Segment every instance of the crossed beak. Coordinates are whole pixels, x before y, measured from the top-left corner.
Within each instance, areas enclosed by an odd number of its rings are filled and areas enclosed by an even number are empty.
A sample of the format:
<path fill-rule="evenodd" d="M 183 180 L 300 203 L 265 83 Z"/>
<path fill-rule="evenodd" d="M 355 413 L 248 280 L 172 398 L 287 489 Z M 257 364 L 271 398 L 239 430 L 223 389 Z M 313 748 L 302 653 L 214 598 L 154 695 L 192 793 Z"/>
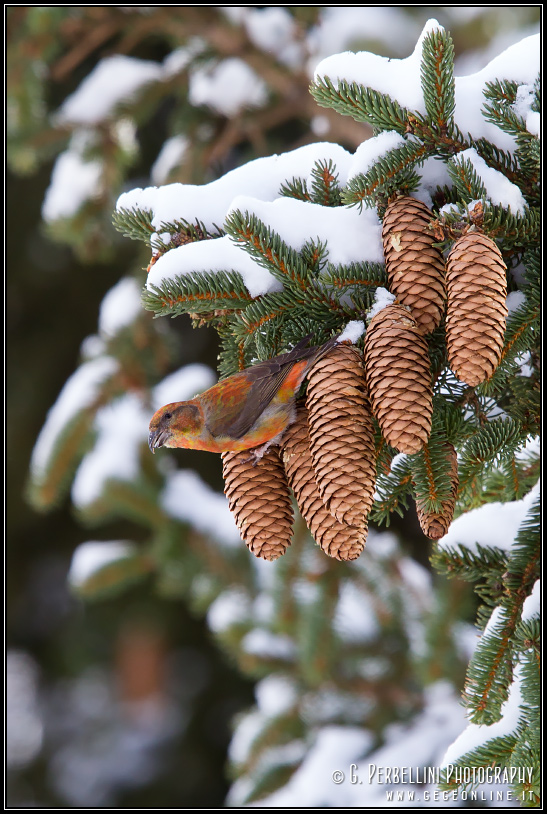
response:
<path fill-rule="evenodd" d="M 170 434 L 167 430 L 157 429 L 159 430 L 154 430 L 149 433 L 148 442 L 149 447 L 152 453 L 154 453 L 156 449 L 162 447 L 168 439 Z"/>

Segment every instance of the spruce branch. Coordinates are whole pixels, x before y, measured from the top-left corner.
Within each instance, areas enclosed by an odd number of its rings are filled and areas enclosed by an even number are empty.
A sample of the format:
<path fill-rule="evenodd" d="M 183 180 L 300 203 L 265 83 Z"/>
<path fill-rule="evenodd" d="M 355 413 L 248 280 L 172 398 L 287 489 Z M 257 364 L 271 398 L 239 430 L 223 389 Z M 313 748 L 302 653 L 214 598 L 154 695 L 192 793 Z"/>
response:
<path fill-rule="evenodd" d="M 491 81 L 486 81 L 483 93 L 486 100 L 490 102 L 509 106 L 515 103 L 519 85 L 517 81 L 506 79 L 498 79 Z"/>
<path fill-rule="evenodd" d="M 460 470 L 460 487 L 463 492 L 484 469 L 485 465 L 489 465 L 509 459 L 524 441 L 526 437 L 521 422 L 510 418 L 494 418 L 483 425 L 466 443 L 461 451 Z"/>
<path fill-rule="evenodd" d="M 468 668 L 464 696 L 470 719 L 475 724 L 492 724 L 501 716 L 501 709 L 508 696 L 510 684 L 513 677 L 512 646 L 512 638 L 517 622 L 517 611 L 499 607 L 494 610 L 491 621 L 480 640 Z"/>
<path fill-rule="evenodd" d="M 391 513 L 395 512 L 402 517 L 412 496 L 413 488 L 413 482 L 411 456 L 404 455 L 398 456 L 396 461 L 391 464 L 388 472 L 384 471 L 383 456 L 379 455 L 376 486 L 376 497 L 371 511 L 370 518 L 373 522 L 389 526 Z"/>
<path fill-rule="evenodd" d="M 520 608 L 531 591 L 535 581 L 540 577 L 541 545 L 541 503 L 539 495 L 532 505 L 524 521 L 520 527 L 515 542 L 512 547 L 504 582 L 507 591 L 512 600 Z"/>
<path fill-rule="evenodd" d="M 448 450 L 448 441 L 438 418 L 435 416 L 431 434 L 423 449 L 411 457 L 411 463 L 412 477 L 416 501 L 424 512 L 428 514 L 442 514 L 446 505 L 454 496 L 453 462 Z"/>
<path fill-rule="evenodd" d="M 498 605 L 503 595 L 503 576 L 507 567 L 508 556 L 505 551 L 494 546 L 483 546 L 476 544 L 472 549 L 462 544 L 452 544 L 448 545 L 434 544 L 430 560 L 432 565 L 436 570 L 450 578 L 455 577 L 471 583 L 475 583 L 475 591 L 487 605 L 490 614 L 494 606 Z"/>
<path fill-rule="evenodd" d="M 482 110 L 482 114 L 487 121 L 497 126 L 509 135 L 516 136 L 523 134 L 529 135 L 526 127 L 526 123 L 523 118 L 515 113 L 510 106 L 515 102 L 518 87 L 516 83 L 505 80 L 503 82 L 497 81 L 493 83 L 487 83 L 488 87 L 484 97 L 489 100 L 484 106 Z"/>
<path fill-rule="evenodd" d="M 517 358 L 535 347 L 539 341 L 541 312 L 540 303 L 533 296 L 520 305 L 508 315 L 503 348 L 499 366 L 489 381 L 484 383 L 481 387 L 481 391 L 486 394 L 499 395 L 514 375 L 519 364 Z"/>
<path fill-rule="evenodd" d="M 513 766 L 512 757 L 517 741 L 517 734 L 511 734 L 500 737 L 491 738 L 487 743 L 469 751 L 462 757 L 454 761 L 452 765 L 457 771 L 452 770 L 452 775 L 448 778 L 447 769 L 443 769 L 442 776 L 439 786 L 440 790 L 452 791 L 457 788 L 471 790 L 479 783 L 473 779 L 473 774 L 469 771 L 469 767 L 485 768 Z M 461 779 L 467 777 L 471 779 Z"/>
<path fill-rule="evenodd" d="M 387 287 L 387 275 L 383 264 L 368 261 L 364 261 L 359 263 L 355 262 L 347 265 L 337 265 L 330 263 L 327 264 L 326 270 L 322 272 L 321 279 L 326 285 L 344 291 L 357 288 L 358 290 L 362 287 L 373 292 L 378 287 Z"/>
<path fill-rule="evenodd" d="M 469 667 L 464 695 L 474 723 L 489 724 L 497 720 L 501 713 L 501 708 L 506 699 L 513 674 L 515 641 L 524 603 L 540 573 L 539 568 L 541 548 L 540 523 L 540 501 L 537 497 L 520 527 L 510 552 L 505 571 L 502 577 L 503 589 L 501 604 L 494 612 L 471 661 Z"/>
<path fill-rule="evenodd" d="M 92 401 L 79 409 L 70 417 L 66 419 L 61 431 L 56 435 L 46 460 L 41 466 L 32 469 L 26 488 L 27 498 L 32 506 L 39 511 L 47 510 L 57 505 L 64 496 L 74 476 L 77 467 L 86 453 L 92 448 L 95 437 L 94 421 L 98 411 L 106 404 L 124 392 L 123 374 L 118 370 L 105 378 L 101 383 Z"/>
<path fill-rule="evenodd" d="M 253 301 L 238 271 L 221 271 L 213 273 L 195 272 L 164 279 L 159 286 L 154 285 L 142 292 L 142 301 L 145 308 L 153 312 L 157 317 L 165 315 L 176 316 L 183 313 L 193 313 L 201 315 L 209 314 L 213 316 L 215 311 L 240 311 Z"/>
<path fill-rule="evenodd" d="M 145 241 L 149 246 L 151 236 L 156 230 L 152 223 L 154 213 L 150 210 L 145 210 L 137 207 L 130 210 L 116 210 L 112 217 L 114 227 L 124 236 L 134 240 Z"/>
<path fill-rule="evenodd" d="M 455 105 L 454 56 L 454 48 L 452 40 L 449 34 L 443 30 L 435 30 L 428 33 L 424 39 L 422 48 L 421 81 L 427 115 L 440 135 L 446 135 L 448 123 L 453 117 Z"/>
<path fill-rule="evenodd" d="M 314 203 L 325 206 L 341 206 L 341 189 L 339 183 L 339 177 L 334 162 L 330 159 L 317 162 L 311 172 L 311 199 Z"/>
<path fill-rule="evenodd" d="M 225 233 L 216 225 L 213 232 L 202 223 L 197 218 L 194 224 L 184 219 L 165 222 L 163 220 L 156 230 L 158 236 L 153 243 L 153 248 L 163 253 L 169 250 L 188 243 L 221 237 Z M 166 239 L 166 235 L 169 235 L 169 240 Z"/>
<path fill-rule="evenodd" d="M 328 244 L 318 238 L 317 240 L 309 240 L 304 243 L 300 251 L 303 260 L 312 277 L 317 277 L 321 274 L 327 263 L 328 253 Z"/>
<path fill-rule="evenodd" d="M 342 195 L 344 205 L 353 205 L 366 203 L 371 207 L 379 196 L 388 197 L 398 190 L 407 195 L 418 187 L 420 179 L 414 168 L 423 162 L 432 152 L 431 147 L 417 140 L 409 139 L 405 145 L 390 151 L 376 161 L 372 167 L 365 173 L 359 174 L 351 178 Z"/>
<path fill-rule="evenodd" d="M 243 213 L 236 211 L 229 214 L 226 219 L 225 224 L 226 230 L 233 240 L 243 247 L 256 261 L 270 272 L 278 281 L 292 289 L 299 291 L 304 290 L 309 279 L 310 273 L 300 253 L 290 247 L 282 240 L 278 234 L 268 227 L 255 215 L 248 212 Z"/>
<path fill-rule="evenodd" d="M 386 94 L 381 93 L 371 88 L 340 80 L 336 87 L 329 77 L 321 77 L 310 86 L 310 93 L 320 106 L 332 108 L 343 115 L 352 116 L 356 121 L 367 122 L 373 127 L 383 130 L 394 130 L 402 134 L 406 133 L 409 116 L 408 111 Z"/>
<path fill-rule="evenodd" d="M 487 190 L 482 180 L 476 171 L 471 161 L 457 155 L 447 163 L 447 171 L 458 193 L 463 201 L 481 200 L 487 198 Z"/>
<path fill-rule="evenodd" d="M 293 177 L 290 181 L 285 182 L 281 185 L 279 194 L 283 197 L 288 197 L 303 201 L 310 202 L 311 200 L 311 196 L 306 179 Z"/>

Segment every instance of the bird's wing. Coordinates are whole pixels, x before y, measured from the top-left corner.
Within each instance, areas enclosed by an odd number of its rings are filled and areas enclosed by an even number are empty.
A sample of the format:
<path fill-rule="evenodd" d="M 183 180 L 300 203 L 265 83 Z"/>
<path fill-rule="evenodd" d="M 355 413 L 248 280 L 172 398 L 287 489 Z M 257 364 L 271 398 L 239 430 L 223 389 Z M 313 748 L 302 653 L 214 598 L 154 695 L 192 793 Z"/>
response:
<path fill-rule="evenodd" d="M 273 364 L 274 360 L 268 360 L 220 382 L 217 387 L 222 388 L 222 412 L 215 410 L 207 411 L 206 424 L 212 435 L 216 437 L 228 435 L 232 438 L 240 438 L 246 434 L 274 397 L 291 370 L 292 363 L 287 363 L 281 366 Z"/>
<path fill-rule="evenodd" d="M 223 403 L 226 407 L 222 415 L 211 421 L 207 420 L 207 427 L 214 436 L 228 435 L 233 438 L 241 438 L 247 433 L 275 396 L 292 369 L 293 363 L 308 358 L 319 358 L 334 346 L 336 339 L 330 340 L 322 346 L 306 348 L 311 336 L 307 336 L 302 340 L 289 352 L 249 367 L 242 372 L 220 382 L 218 386 L 224 386 Z M 242 391 L 244 395 L 244 402 L 242 405 Z M 241 387 L 242 381 L 245 386 Z"/>
<path fill-rule="evenodd" d="M 235 421 L 231 423 L 228 429 L 228 433 L 231 437 L 240 438 L 246 434 L 273 399 L 291 371 L 292 363 L 287 363 L 278 370 L 258 376 L 251 384 L 249 396 Z"/>

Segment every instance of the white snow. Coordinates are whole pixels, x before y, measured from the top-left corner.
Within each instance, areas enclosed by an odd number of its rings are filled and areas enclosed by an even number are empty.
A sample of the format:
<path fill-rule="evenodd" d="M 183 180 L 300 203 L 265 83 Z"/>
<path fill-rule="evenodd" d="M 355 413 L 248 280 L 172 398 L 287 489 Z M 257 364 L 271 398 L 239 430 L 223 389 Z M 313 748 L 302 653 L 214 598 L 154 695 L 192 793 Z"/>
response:
<path fill-rule="evenodd" d="M 215 224 L 221 225 L 236 195 L 247 195 L 263 201 L 272 201 L 278 198 L 281 185 L 294 177 L 301 177 L 309 181 L 311 172 L 317 160 L 331 159 L 335 164 L 340 177 L 340 184 L 345 184 L 352 155 L 340 146 L 329 142 L 317 142 L 288 152 L 256 159 L 232 170 L 208 184 L 198 185 L 175 183 L 159 187 L 136 188 L 121 194 L 117 201 L 117 210 L 131 211 L 136 208 L 152 211 L 152 224 L 160 232 L 162 224 L 182 219 L 195 223 L 196 218 L 212 229 Z"/>
<path fill-rule="evenodd" d="M 372 733 L 358 727 L 344 726 L 326 726 L 317 732 L 302 764 L 282 788 L 260 801 L 260 807 L 275 808 L 295 808 L 315 806 L 325 807 L 325 802 L 341 797 L 336 792 L 346 788 L 350 783 L 337 787 L 332 780 L 333 771 L 338 768 L 346 768 L 355 762 L 369 750 L 374 740 Z M 237 782 L 230 793 L 230 802 L 238 791 Z M 362 787 L 358 790 L 362 793 Z"/>
<path fill-rule="evenodd" d="M 338 337 L 337 341 L 342 342 L 349 341 L 354 345 L 360 337 L 365 333 L 365 322 L 358 320 L 354 320 L 347 323 L 343 331 Z"/>
<path fill-rule="evenodd" d="M 345 52 L 328 57 L 317 65 L 315 72 L 316 82 L 323 77 L 328 77 L 336 87 L 340 81 L 353 82 L 372 88 L 381 93 L 388 95 L 404 107 L 422 114 L 426 113 L 420 78 L 420 67 L 422 55 L 423 40 L 429 32 L 443 29 L 436 20 L 431 19 L 425 25 L 412 54 L 404 59 L 391 59 L 369 52 Z"/>
<path fill-rule="evenodd" d="M 487 637 L 492 637 L 493 632 L 495 632 L 496 628 L 503 627 L 506 622 L 507 614 L 507 610 L 501 606 L 496 606 L 493 610 L 481 636 L 481 641 Z"/>
<path fill-rule="evenodd" d="M 42 207 L 42 216 L 46 222 L 52 222 L 59 219 L 73 217 L 86 201 L 99 196 L 102 189 L 102 177 L 103 167 L 102 162 L 95 160 L 88 161 L 84 160 L 77 149 L 68 149 L 57 157 L 52 172 L 49 186 L 46 191 Z"/>
<path fill-rule="evenodd" d="M 423 163 L 419 169 L 420 182 L 412 197 L 415 197 L 431 208 L 433 205 L 432 195 L 438 187 L 451 186 L 452 184 L 447 168 L 446 164 L 441 158 L 435 157 L 429 157 Z"/>
<path fill-rule="evenodd" d="M 264 716 L 272 718 L 285 714 L 291 710 L 296 704 L 298 700 L 298 689 L 293 680 L 287 676 L 273 673 L 259 681 L 255 687 L 255 694 L 258 708 Z"/>
<path fill-rule="evenodd" d="M 386 289 L 382 287 L 378 287 L 376 290 L 373 304 L 367 313 L 367 319 L 369 322 L 382 310 L 395 302 L 396 297 Z"/>
<path fill-rule="evenodd" d="M 78 545 L 73 554 L 68 576 L 69 583 L 75 587 L 83 586 L 92 577 L 104 567 L 114 562 L 133 556 L 137 551 L 136 545 L 128 541 L 97 541 L 93 540 Z"/>
<path fill-rule="evenodd" d="M 264 724 L 264 716 L 259 710 L 253 710 L 245 714 L 237 721 L 237 726 L 230 742 L 228 749 L 229 758 L 234 763 L 244 763 L 247 759 L 252 749 L 255 740 L 262 732 Z"/>
<path fill-rule="evenodd" d="M 237 547 L 243 545 L 232 514 L 229 510 L 226 498 L 212 489 L 193 470 L 180 470 L 170 474 L 168 478 L 161 497 L 161 505 L 165 512 L 180 521 L 187 523 L 202 533 L 230 547 Z"/>
<path fill-rule="evenodd" d="M 200 363 L 193 363 L 182 367 L 164 378 L 152 391 L 152 401 L 154 412 L 169 403 L 190 400 L 216 383 L 217 377 L 210 367 Z"/>
<path fill-rule="evenodd" d="M 268 98 L 268 90 L 266 84 L 244 60 L 236 57 L 231 57 L 218 63 L 214 63 L 193 68 L 189 71 L 189 86 L 188 97 L 191 104 L 195 106 L 205 105 L 228 117 L 232 117 L 245 108 L 264 106 Z"/>
<path fill-rule="evenodd" d="M 521 621 L 527 621 L 540 614 L 541 608 L 541 580 L 537 579 L 534 585 L 531 594 L 526 599 L 523 605 Z"/>
<path fill-rule="evenodd" d="M 170 52 L 163 61 L 164 76 L 169 79 L 175 76 L 187 68 L 195 57 L 205 50 L 206 44 L 201 37 L 196 36 L 188 39 L 184 46 L 179 47 Z"/>
<path fill-rule="evenodd" d="M 342 641 L 354 644 L 363 644 L 371 641 L 379 634 L 380 629 L 374 605 L 370 595 L 352 581 L 343 580 L 339 589 L 339 596 L 334 616 L 333 626 Z"/>
<path fill-rule="evenodd" d="M 508 309 L 508 313 L 510 314 L 523 304 L 526 302 L 526 298 L 523 292 L 517 290 L 509 293 L 506 299 L 506 305 Z"/>
<path fill-rule="evenodd" d="M 163 67 L 157 63 L 119 54 L 103 58 L 81 83 L 75 92 L 70 95 L 61 106 L 56 117 L 59 124 L 91 126 L 97 124 L 110 116 L 115 110 L 118 104 L 131 99 L 144 85 L 162 79 Z"/>
<path fill-rule="evenodd" d="M 180 164 L 189 145 L 188 139 L 183 136 L 175 136 L 165 141 L 151 169 L 151 180 L 156 185 L 164 183 L 172 170 Z"/>
<path fill-rule="evenodd" d="M 527 131 L 540 138 L 540 129 L 541 117 L 539 113 L 532 110 L 532 106 L 535 98 L 534 87 L 531 85 L 521 85 L 517 90 L 516 100 L 512 106 L 514 113 L 522 118 L 525 122 Z"/>
<path fill-rule="evenodd" d="M 414 45 L 420 32 L 419 24 L 411 17 L 401 11 L 401 7 L 395 6 L 378 7 L 374 6 L 326 6 L 321 8 L 318 25 L 309 36 L 311 74 L 318 61 L 332 54 L 354 49 L 355 44 L 365 40 L 380 44 L 397 54 L 403 53 Z"/>
<path fill-rule="evenodd" d="M 137 125 L 135 121 L 128 116 L 122 116 L 114 121 L 110 126 L 109 130 L 113 138 L 122 149 L 128 154 L 135 158 L 139 148 L 137 136 Z"/>
<path fill-rule="evenodd" d="M 111 357 L 103 356 L 84 363 L 75 371 L 65 384 L 55 403 L 48 413 L 46 420 L 36 442 L 31 459 L 31 469 L 35 478 L 39 479 L 47 466 L 55 444 L 69 422 L 80 412 L 91 406 L 100 393 L 101 387 L 107 379 L 115 375 L 119 368 L 118 362 Z"/>
<path fill-rule="evenodd" d="M 231 240 L 228 236 L 219 238 L 186 244 L 173 249 L 160 256 L 149 272 L 146 286 L 150 291 L 153 285 L 160 286 L 163 280 L 171 279 L 178 275 L 197 272 L 237 271 L 243 278 L 244 283 L 251 297 L 256 297 L 264 294 L 281 290 L 282 286 L 270 273 Z"/>
<path fill-rule="evenodd" d="M 131 277 L 122 277 L 118 283 L 109 290 L 103 299 L 100 308 L 98 325 L 100 334 L 106 337 L 112 337 L 124 328 L 132 324 L 137 317 L 143 312 L 141 302 L 141 290 L 135 279 Z"/>
<path fill-rule="evenodd" d="M 276 58 L 281 62 L 295 68 L 301 65 L 304 56 L 303 45 L 295 40 L 297 28 L 294 18 L 285 7 L 276 6 L 273 7 L 248 8 L 247 14 L 243 16 L 242 21 L 250 40 L 259 48 L 264 51 L 275 54 Z"/>
<path fill-rule="evenodd" d="M 526 352 L 515 357 L 515 362 L 520 365 L 520 375 L 525 377 L 529 377 L 534 373 L 534 369 L 530 352 Z"/>
<path fill-rule="evenodd" d="M 106 353 L 106 347 L 104 339 L 96 334 L 92 334 L 83 339 L 80 348 L 80 353 L 83 361 L 88 361 L 103 355 Z"/>
<path fill-rule="evenodd" d="M 234 587 L 222 592 L 210 605 L 207 612 L 207 623 L 210 629 L 218 635 L 229 629 L 235 625 L 248 623 L 250 616 L 250 604 L 248 595 L 243 589 Z"/>
<path fill-rule="evenodd" d="M 496 126 L 487 122 L 480 112 L 485 102 L 483 92 L 487 82 L 505 79 L 528 85 L 533 84 L 540 70 L 540 35 L 536 34 L 522 39 L 494 58 L 486 67 L 474 74 L 456 79 L 456 122 L 465 134 L 469 132 L 475 139 L 482 136 L 494 142 L 499 148 L 511 150 L 515 147 L 515 139 Z"/>
<path fill-rule="evenodd" d="M 5 757 L 8 770 L 20 770 L 32 763 L 42 748 L 44 737 L 44 719 L 43 700 L 40 696 L 40 673 L 38 664 L 31 655 L 23 650 L 8 648 L 5 657 L 5 738 L 6 750 Z"/>
<path fill-rule="evenodd" d="M 98 410 L 94 424 L 97 434 L 97 439 L 92 450 L 85 455 L 77 471 L 73 482 L 71 495 L 74 505 L 82 509 L 100 499 L 106 480 L 113 479 L 130 482 L 139 475 L 139 452 L 147 440 L 150 415 L 136 394 L 129 393 Z"/>
<path fill-rule="evenodd" d="M 496 126 L 486 121 L 481 112 L 485 102 L 483 91 L 487 82 L 497 79 L 509 79 L 525 85 L 532 85 L 540 70 L 540 38 L 538 34 L 525 38 L 508 48 L 477 73 L 455 79 L 455 95 L 456 101 L 455 120 L 461 131 L 475 139 L 485 137 L 503 149 L 514 150 L 516 140 Z M 423 114 L 425 110 L 420 77 L 420 62 L 424 35 L 433 30 L 443 30 L 437 21 L 432 19 L 426 23 L 412 55 L 405 59 L 388 59 L 366 51 L 355 53 L 347 52 L 333 55 L 320 62 L 315 69 L 315 78 L 329 77 L 336 87 L 339 81 L 355 82 L 388 95 L 405 107 Z"/>
<path fill-rule="evenodd" d="M 439 550 L 463 546 L 471 552 L 477 553 L 477 546 L 498 548 L 502 550 L 509 550 L 517 535 L 519 528 L 540 491 L 540 481 L 520 500 L 504 503 L 498 502 L 488 503 L 464 513 L 454 520 L 448 532 L 438 543 Z"/>
<path fill-rule="evenodd" d="M 465 161 L 470 162 L 483 183 L 488 197 L 493 204 L 501 206 L 506 209 L 510 209 L 513 214 L 523 215 L 526 208 L 526 203 L 520 189 L 514 184 L 502 173 L 488 166 L 485 161 L 473 147 L 456 154 L 452 160 L 456 165 Z"/>
<path fill-rule="evenodd" d="M 370 209 L 359 210 L 352 207 L 325 207 L 318 204 L 287 198 L 281 198 L 270 203 L 244 196 L 236 196 L 229 210 L 238 210 L 255 215 L 277 234 L 293 249 L 300 250 L 307 240 L 320 240 L 327 243 L 328 259 L 332 264 L 348 264 L 361 261 L 383 262 L 383 251 L 381 239 L 381 224 L 375 211 Z"/>
<path fill-rule="evenodd" d="M 368 139 L 358 146 L 354 154 L 348 175 L 348 180 L 359 174 L 366 174 L 371 167 L 380 159 L 390 152 L 407 144 L 407 141 L 400 134 L 395 131 L 384 131 L 379 134 Z"/>
<path fill-rule="evenodd" d="M 246 653 L 269 659 L 292 660 L 295 654 L 295 645 L 293 641 L 289 636 L 273 633 L 265 629 L 256 628 L 246 634 L 241 643 L 242 650 Z"/>
<path fill-rule="evenodd" d="M 516 729 L 521 714 L 520 707 L 522 701 L 521 684 L 521 667 L 517 664 L 514 671 L 514 676 L 507 701 L 503 704 L 500 720 L 490 725 L 480 725 L 469 723 L 464 730 L 448 748 L 442 760 L 442 766 L 446 767 L 455 762 L 466 753 L 486 744 L 491 739 L 512 734 Z"/>
<path fill-rule="evenodd" d="M 408 724 L 394 724 L 385 728 L 385 744 L 374 751 L 375 735 L 363 727 L 326 725 L 312 732 L 313 739 L 300 766 L 283 787 L 252 805 L 256 807 L 275 808 L 374 808 L 393 807 L 387 800 L 386 791 L 416 790 L 415 802 L 407 805 L 415 806 L 425 799 L 423 791 L 427 790 L 431 796 L 431 805 L 438 807 L 433 801 L 434 783 L 421 780 L 429 770 L 438 767 L 448 744 L 464 726 L 465 720 L 459 697 L 448 682 L 439 682 L 428 687 L 425 696 L 425 709 Z M 227 800 L 232 807 L 242 803 L 247 788 L 244 782 L 236 781 L 232 787 Z M 255 718 L 248 726 L 247 750 L 252 750 L 252 740 L 258 736 L 258 722 Z M 406 780 L 400 774 L 397 780 L 392 773 L 394 768 L 399 770 L 406 769 Z M 234 740 L 239 736 L 237 728 Z"/>
<path fill-rule="evenodd" d="M 409 557 L 401 557 L 398 563 L 399 570 L 401 574 L 404 583 L 407 588 L 414 590 L 416 596 L 421 597 L 423 602 L 429 604 L 429 600 L 432 595 L 432 582 L 430 573 L 421 565 L 413 559 Z"/>

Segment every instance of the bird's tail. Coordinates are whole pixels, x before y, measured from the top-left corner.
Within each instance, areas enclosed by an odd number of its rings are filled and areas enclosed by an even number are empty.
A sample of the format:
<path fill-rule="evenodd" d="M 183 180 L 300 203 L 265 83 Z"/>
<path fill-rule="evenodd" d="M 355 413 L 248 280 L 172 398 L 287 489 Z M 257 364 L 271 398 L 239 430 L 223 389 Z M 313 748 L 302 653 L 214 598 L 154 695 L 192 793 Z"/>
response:
<path fill-rule="evenodd" d="M 332 350 L 338 342 L 338 337 L 333 337 L 323 344 L 315 346 L 307 347 L 312 335 L 310 334 L 297 343 L 292 350 L 285 354 L 279 356 L 272 360 L 282 365 L 306 359 L 310 359 L 310 363 L 314 363 Z"/>

